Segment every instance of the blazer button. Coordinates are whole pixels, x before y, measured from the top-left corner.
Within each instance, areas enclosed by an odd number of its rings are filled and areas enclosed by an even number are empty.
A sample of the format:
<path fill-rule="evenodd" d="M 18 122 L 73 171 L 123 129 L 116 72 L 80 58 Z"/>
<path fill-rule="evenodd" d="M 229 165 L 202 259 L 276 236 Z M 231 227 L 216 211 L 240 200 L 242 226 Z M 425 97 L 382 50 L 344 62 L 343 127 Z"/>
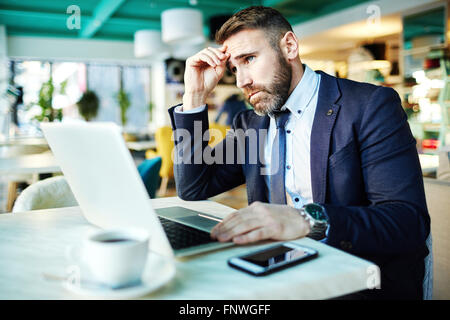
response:
<path fill-rule="evenodd" d="M 341 240 L 340 245 L 343 250 L 351 250 L 352 248 L 352 243 L 348 241 L 342 241 Z"/>
<path fill-rule="evenodd" d="M 328 117 L 329 116 L 333 114 L 333 110 L 331 109 L 330 108 L 327 112 Z"/>

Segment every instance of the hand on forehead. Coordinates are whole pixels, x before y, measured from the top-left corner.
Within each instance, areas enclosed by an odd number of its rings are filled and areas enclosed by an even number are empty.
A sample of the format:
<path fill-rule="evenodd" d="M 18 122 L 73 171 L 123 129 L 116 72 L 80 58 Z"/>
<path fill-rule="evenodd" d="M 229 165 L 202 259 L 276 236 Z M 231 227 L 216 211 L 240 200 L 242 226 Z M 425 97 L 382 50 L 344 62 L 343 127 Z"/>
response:
<path fill-rule="evenodd" d="M 230 70 L 229 65 L 231 57 L 231 54 L 229 49 L 227 45 L 223 44 L 222 46 L 217 49 L 227 55 L 227 57 L 224 62 L 225 62 L 226 67 Z"/>

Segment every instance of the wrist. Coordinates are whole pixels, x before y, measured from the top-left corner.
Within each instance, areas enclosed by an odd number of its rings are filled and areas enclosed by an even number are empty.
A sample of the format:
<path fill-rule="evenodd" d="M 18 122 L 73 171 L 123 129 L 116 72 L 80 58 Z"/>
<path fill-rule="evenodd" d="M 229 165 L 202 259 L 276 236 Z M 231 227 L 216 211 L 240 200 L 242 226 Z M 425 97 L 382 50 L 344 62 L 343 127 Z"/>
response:
<path fill-rule="evenodd" d="M 307 222 L 309 222 L 310 228 L 308 236 L 316 240 L 320 240 L 326 237 L 326 232 L 328 228 L 329 224 L 329 219 L 325 209 L 323 206 L 317 203 L 312 203 L 305 205 L 301 210 L 300 208 L 301 213 L 300 214 L 304 217 Z"/>
<path fill-rule="evenodd" d="M 292 224 L 295 225 L 295 229 L 299 232 L 298 236 L 303 237 L 308 236 L 311 231 L 311 227 L 310 222 L 303 212 L 302 209 L 292 208 L 295 212 L 295 216 L 296 216 L 295 220 L 292 220 Z"/>
<path fill-rule="evenodd" d="M 204 105 L 206 104 L 206 95 L 198 93 L 185 93 L 183 96 L 183 111 L 186 111 L 191 110 Z"/>

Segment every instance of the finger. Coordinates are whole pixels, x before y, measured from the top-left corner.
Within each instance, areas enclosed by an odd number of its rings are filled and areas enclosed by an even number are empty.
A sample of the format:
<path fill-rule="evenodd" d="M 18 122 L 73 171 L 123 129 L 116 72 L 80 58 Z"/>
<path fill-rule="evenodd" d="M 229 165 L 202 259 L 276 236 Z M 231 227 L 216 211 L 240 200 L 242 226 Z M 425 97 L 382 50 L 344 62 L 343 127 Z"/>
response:
<path fill-rule="evenodd" d="M 218 234 L 222 234 L 230 232 L 233 229 L 237 226 L 241 224 L 245 224 L 248 219 L 251 219 L 251 216 L 249 216 L 243 212 L 238 212 L 240 213 L 232 217 L 228 220 L 227 221 L 223 221 L 221 226 L 217 229 L 218 233 Z"/>
<path fill-rule="evenodd" d="M 239 211 L 235 211 L 231 212 L 232 213 L 226 215 L 219 224 L 218 224 L 211 230 L 216 230 L 220 228 L 225 223 L 228 221 L 233 217 L 237 215 Z"/>
<path fill-rule="evenodd" d="M 224 74 L 226 69 L 226 65 L 224 63 L 215 67 L 215 71 L 219 79 L 221 79 L 222 78 Z"/>
<path fill-rule="evenodd" d="M 227 60 L 230 58 L 231 54 L 230 52 L 227 52 L 227 48 L 228 50 L 227 46 L 223 46 L 217 50 L 219 50 L 219 51 L 224 53 L 226 57 L 226 61 Z"/>
<path fill-rule="evenodd" d="M 209 48 L 206 48 L 201 52 L 207 55 L 218 65 L 222 64 L 223 63 L 219 57 L 216 52 L 215 52 Z"/>
<path fill-rule="evenodd" d="M 249 232 L 256 229 L 263 227 L 264 223 L 261 219 L 250 219 L 248 220 L 243 222 L 239 224 L 225 232 L 219 234 L 218 236 L 218 240 L 222 242 L 225 242 L 230 240 L 235 237 Z"/>
<path fill-rule="evenodd" d="M 211 229 L 211 234 L 212 238 L 217 238 L 217 236 L 223 232 L 224 232 L 225 229 L 228 229 L 228 227 L 227 227 L 230 222 L 237 218 L 244 209 L 239 209 L 241 210 L 235 211 L 233 212 L 224 217 L 224 218 L 220 223 L 213 227 L 212 231 Z"/>
<path fill-rule="evenodd" d="M 213 228 L 212 233 L 214 237 L 216 237 L 220 234 L 224 233 L 233 228 L 238 224 L 240 224 L 241 223 L 252 216 L 247 213 L 251 210 L 250 207 L 247 207 L 234 212 L 233 212 L 225 217 L 222 221 L 222 222 L 218 224 Z"/>
<path fill-rule="evenodd" d="M 249 207 L 243 208 L 228 215 L 221 221 L 223 222 L 215 227 L 217 227 L 215 231 L 221 232 L 225 232 L 233 227 L 238 224 L 249 219 L 257 218 L 263 220 L 267 223 L 267 219 L 269 211 L 267 209 L 267 205 L 259 202 L 253 202 Z"/>
<path fill-rule="evenodd" d="M 227 218 L 229 219 L 230 216 L 236 213 L 236 211 L 227 216 L 219 223 L 212 228 L 210 233 L 212 238 L 215 239 L 220 234 L 222 229 L 227 222 L 229 220 L 226 220 Z"/>
<path fill-rule="evenodd" d="M 272 236 L 272 231 L 271 229 L 266 227 L 262 227 L 241 235 L 236 236 L 232 239 L 234 243 L 239 244 L 243 244 L 255 242 L 263 240 L 270 239 Z"/>
<path fill-rule="evenodd" d="M 215 55 L 219 60 L 222 60 L 226 58 L 226 55 L 219 50 L 215 48 L 211 47 L 208 47 L 207 50 L 211 53 Z"/>
<path fill-rule="evenodd" d="M 199 62 L 207 63 L 209 65 L 214 68 L 215 67 L 217 66 L 216 62 L 208 55 L 202 52 L 203 53 L 199 53 L 197 58 Z"/>

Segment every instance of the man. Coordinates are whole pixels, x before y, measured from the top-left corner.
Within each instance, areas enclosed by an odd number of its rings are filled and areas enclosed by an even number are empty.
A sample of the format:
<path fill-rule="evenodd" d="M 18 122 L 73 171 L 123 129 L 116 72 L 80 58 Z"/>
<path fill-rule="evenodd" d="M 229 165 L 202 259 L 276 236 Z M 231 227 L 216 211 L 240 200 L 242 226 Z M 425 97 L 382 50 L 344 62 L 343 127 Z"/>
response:
<path fill-rule="evenodd" d="M 301 63 L 299 56 L 299 43 L 289 24 L 277 10 L 264 7 L 250 7 L 237 13 L 226 22 L 216 34 L 216 40 L 222 47 L 205 49 L 186 60 L 184 104 L 171 108 L 169 112 L 175 133 L 177 159 L 183 156 L 183 162 L 175 165 L 175 178 L 178 195 L 184 200 L 201 200 L 246 183 L 249 207 L 236 211 L 228 216 L 212 230 L 212 237 L 222 241 L 233 241 L 238 244 L 249 243 L 265 239 L 286 240 L 309 236 L 376 263 L 381 268 L 381 290 L 366 290 L 357 297 L 382 298 L 421 299 L 424 274 L 424 259 L 428 252 L 425 241 L 430 231 L 430 223 L 425 200 L 422 176 L 415 144 L 397 94 L 392 89 L 336 78 L 321 72 L 316 73 Z M 211 151 L 207 145 L 209 137 L 201 137 L 208 127 L 208 118 L 205 104 L 206 98 L 222 77 L 226 67 L 236 74 L 236 83 L 255 110 L 242 111 L 235 117 L 233 129 L 251 132 L 242 139 L 237 135 L 230 134 Z M 218 161 L 207 164 L 196 156 L 210 152 Z M 256 153 L 263 155 L 255 162 L 250 161 L 256 149 Z M 252 132 L 256 132 L 257 142 L 244 143 L 253 139 Z"/>

